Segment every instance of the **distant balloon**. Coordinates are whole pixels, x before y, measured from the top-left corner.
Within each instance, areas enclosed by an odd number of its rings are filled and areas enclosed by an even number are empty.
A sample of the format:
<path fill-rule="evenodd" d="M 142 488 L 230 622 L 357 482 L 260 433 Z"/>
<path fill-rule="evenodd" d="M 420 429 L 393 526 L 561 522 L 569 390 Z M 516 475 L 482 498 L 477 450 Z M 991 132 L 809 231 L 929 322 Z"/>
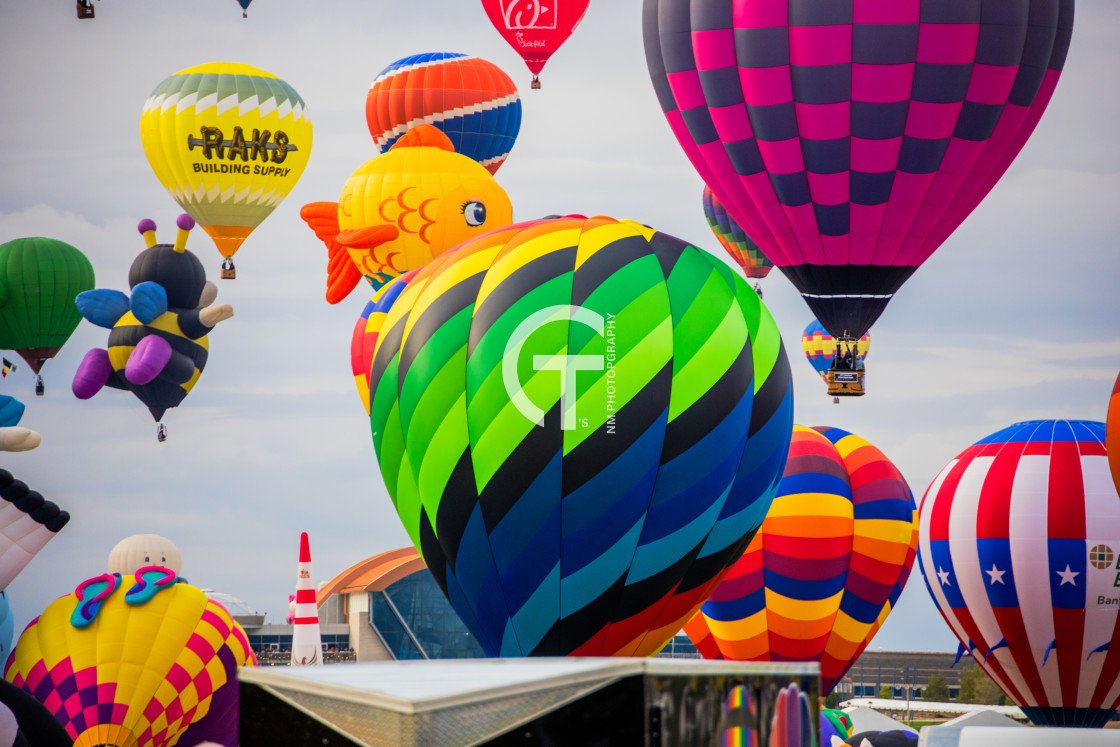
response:
<path fill-rule="evenodd" d="M 224 258 L 223 277 L 235 277 L 232 258 L 246 238 L 292 190 L 306 167 L 312 149 L 312 127 L 305 103 L 287 82 L 264 70 L 242 64 L 219 62 L 195 66 L 178 72 L 162 81 L 146 100 L 141 117 L 141 139 L 144 151 L 159 181 L 186 212 L 208 233 Z"/>
<path fill-rule="evenodd" d="M 508 197 L 484 166 L 455 152 L 448 137 L 431 125 L 420 124 L 410 129 L 389 151 L 366 162 L 348 178 L 338 202 L 320 202 L 305 204 L 299 213 L 328 248 L 327 301 L 337 303 L 347 296 L 364 276 L 376 290 L 393 278 L 427 264 L 432 258 L 467 239 L 512 222 L 512 207 Z"/>
<path fill-rule="evenodd" d="M 794 426 L 788 460 L 776 495 L 764 521 L 748 548 L 697 614 L 683 628 L 705 658 L 750 661 L 819 661 L 822 694 L 829 693 L 879 630 L 896 603 L 912 569 L 917 545 L 916 509 L 911 492 L 899 471 L 878 449 L 860 437 L 837 428 Z"/>
<path fill-rule="evenodd" d="M 809 363 L 824 381 L 837 351 L 837 342 L 828 332 L 819 321 L 814 319 L 804 330 L 802 336 L 802 348 Z M 853 359 L 860 362 L 865 361 L 869 351 L 870 339 L 870 333 L 866 333 L 857 341 Z"/>
<path fill-rule="evenodd" d="M 36 491 L 30 490 L 26 483 L 13 477 L 7 470 L 0 469 L 0 590 L 6 589 L 11 582 L 28 564 L 34 557 L 69 521 L 70 515 Z"/>
<path fill-rule="evenodd" d="M 156 534 L 134 534 L 118 542 L 110 552 L 108 558 L 108 569 L 110 573 L 117 573 L 124 577 L 130 577 L 140 568 L 152 565 L 164 566 L 181 575 L 182 560 L 180 551 L 171 540 Z"/>
<path fill-rule="evenodd" d="M 493 175 L 509 155 L 520 129 L 521 103 L 516 85 L 500 67 L 484 59 L 454 52 L 436 52 L 412 55 L 393 62 L 376 76 L 369 90 L 366 101 L 366 120 L 375 144 L 383 154 L 410 128 L 421 123 L 435 126 L 449 138 L 456 152 L 476 160 Z"/>
<path fill-rule="evenodd" d="M 646 58 L 653 85 L 671 129 L 699 175 L 742 228 L 795 285 L 814 314 L 834 337 L 859 338 L 868 330 L 904 282 L 942 244 L 997 183 L 1026 142 L 1050 100 L 1065 61 L 1072 31 L 1074 0 L 1047 0 L 1001 5 L 997 12 L 980 0 L 850 3 L 761 0 L 644 0 L 643 19 Z"/>
<path fill-rule="evenodd" d="M 1111 472 L 1116 488 L 1120 493 L 1120 374 L 1118 376 L 1112 391 L 1107 410 L 1106 435 L 1106 443 L 1109 463 Z"/>
<path fill-rule="evenodd" d="M 247 12 L 246 12 L 252 1 L 253 0 L 238 0 L 238 2 L 243 11 L 243 18 L 247 18 Z"/>
<path fill-rule="evenodd" d="M 920 507 L 920 565 L 932 598 L 957 638 L 971 651 L 976 662 L 1035 724 L 1057 726 L 1103 726 L 1120 704 L 1120 591 L 1114 584 L 1120 569 L 1120 500 L 1112 482 L 1104 446 L 1105 424 L 1091 421 L 1039 420 L 1014 424 L 978 441 L 950 461 L 928 487 Z"/>
<path fill-rule="evenodd" d="M 773 265 L 758 247 L 727 212 L 714 196 L 710 188 L 705 185 L 702 197 L 703 208 L 706 219 L 717 239 L 726 252 L 737 262 L 748 278 L 761 279 L 768 275 Z"/>
<path fill-rule="evenodd" d="M 69 244 L 49 238 L 34 237 L 18 239 L 0 245 L 0 349 L 17 351 L 37 375 L 46 361 L 55 356 L 74 331 L 81 317 L 74 305 L 74 296 L 95 286 L 94 268 L 82 252 Z"/>
<path fill-rule="evenodd" d="M 589 4 L 589 0 L 567 0 L 544 3 L 539 0 L 482 0 L 482 4 L 491 22 L 506 41 L 522 58 L 533 75 L 532 88 L 540 88 L 539 75 L 548 59 L 567 39 L 581 21 Z"/>
<path fill-rule="evenodd" d="M 5 667 L 5 678 L 55 709 L 55 714 L 78 746 L 143 747 L 176 744 L 193 745 L 208 739 L 226 747 L 238 745 L 238 695 L 236 667 L 257 664 L 244 631 L 221 605 L 208 599 L 202 591 L 181 581 L 171 570 L 154 565 L 128 578 L 107 574 L 84 581 L 74 592 L 55 601 L 25 629 Z"/>
<path fill-rule="evenodd" d="M 198 381 L 208 358 L 208 333 L 221 321 L 234 315 L 230 304 L 211 305 L 217 294 L 215 286 L 207 281 L 201 262 L 185 245 L 195 222 L 187 215 L 179 215 L 175 244 L 156 244 L 156 223 L 146 218 L 137 226 L 148 248 L 135 257 L 129 273 L 130 296 L 115 290 L 97 289 L 80 294 L 76 300 L 78 311 L 93 324 L 110 329 L 108 348 L 87 351 L 75 374 L 71 389 L 78 399 L 89 399 L 105 386 L 130 391 L 147 406 L 154 420 L 161 421 L 167 409 L 178 406 Z"/>
<path fill-rule="evenodd" d="M 792 420 L 789 368 L 778 330 L 765 306 L 736 271 L 707 252 L 630 220 L 568 217 L 522 223 L 491 231 L 442 254 L 416 273 L 387 312 L 376 345 L 370 377 L 372 432 L 381 474 L 407 531 L 452 605 L 488 655 L 648 655 L 658 650 L 696 610 L 745 546 L 765 514 L 786 455 Z"/>

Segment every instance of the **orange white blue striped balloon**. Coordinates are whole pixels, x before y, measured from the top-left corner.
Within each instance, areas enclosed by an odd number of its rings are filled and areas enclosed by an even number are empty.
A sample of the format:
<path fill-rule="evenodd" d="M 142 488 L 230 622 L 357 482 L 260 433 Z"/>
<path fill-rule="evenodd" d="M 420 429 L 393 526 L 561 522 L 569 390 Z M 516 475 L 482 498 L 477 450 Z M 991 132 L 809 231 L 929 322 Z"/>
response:
<path fill-rule="evenodd" d="M 912 569 L 917 543 L 916 509 L 911 492 L 899 471 L 878 449 L 860 437 L 837 428 L 794 426 L 789 458 L 775 498 L 758 534 L 724 580 L 684 629 L 705 658 L 762 661 L 819 661 L 822 694 L 829 692 L 873 638 L 895 604 Z"/>

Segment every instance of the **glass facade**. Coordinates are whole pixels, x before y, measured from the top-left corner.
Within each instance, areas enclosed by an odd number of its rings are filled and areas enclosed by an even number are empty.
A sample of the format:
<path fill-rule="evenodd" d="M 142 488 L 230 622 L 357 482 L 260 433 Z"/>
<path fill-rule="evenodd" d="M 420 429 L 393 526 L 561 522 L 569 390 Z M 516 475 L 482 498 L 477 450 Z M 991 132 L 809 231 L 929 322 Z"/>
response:
<path fill-rule="evenodd" d="M 382 592 L 369 593 L 369 622 L 379 634 L 393 656 L 398 660 L 426 658 L 437 659 L 485 657 L 482 649 L 461 621 L 430 574 L 420 570 L 397 581 Z"/>

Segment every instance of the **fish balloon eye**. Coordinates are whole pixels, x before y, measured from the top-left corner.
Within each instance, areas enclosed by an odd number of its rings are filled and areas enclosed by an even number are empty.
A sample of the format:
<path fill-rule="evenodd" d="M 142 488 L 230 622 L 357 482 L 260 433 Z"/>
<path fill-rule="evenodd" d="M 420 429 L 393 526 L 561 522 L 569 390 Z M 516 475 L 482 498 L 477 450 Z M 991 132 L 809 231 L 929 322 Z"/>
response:
<path fill-rule="evenodd" d="M 467 201 L 462 207 L 462 212 L 468 225 L 474 227 L 480 226 L 486 221 L 486 209 L 484 204 L 479 201 Z"/>

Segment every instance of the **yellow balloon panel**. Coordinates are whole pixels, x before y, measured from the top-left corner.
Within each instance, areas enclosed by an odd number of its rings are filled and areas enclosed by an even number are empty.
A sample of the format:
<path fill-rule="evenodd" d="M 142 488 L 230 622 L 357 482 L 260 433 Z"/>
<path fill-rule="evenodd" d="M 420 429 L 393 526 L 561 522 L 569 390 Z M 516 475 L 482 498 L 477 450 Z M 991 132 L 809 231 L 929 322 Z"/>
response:
<path fill-rule="evenodd" d="M 141 118 L 141 139 L 146 156 L 158 179 L 178 203 L 211 236 L 222 255 L 230 258 L 249 235 L 291 191 L 305 169 L 312 148 L 312 125 L 303 100 L 287 82 L 263 70 L 238 63 L 210 63 L 181 70 L 160 83 L 145 102 Z"/>

